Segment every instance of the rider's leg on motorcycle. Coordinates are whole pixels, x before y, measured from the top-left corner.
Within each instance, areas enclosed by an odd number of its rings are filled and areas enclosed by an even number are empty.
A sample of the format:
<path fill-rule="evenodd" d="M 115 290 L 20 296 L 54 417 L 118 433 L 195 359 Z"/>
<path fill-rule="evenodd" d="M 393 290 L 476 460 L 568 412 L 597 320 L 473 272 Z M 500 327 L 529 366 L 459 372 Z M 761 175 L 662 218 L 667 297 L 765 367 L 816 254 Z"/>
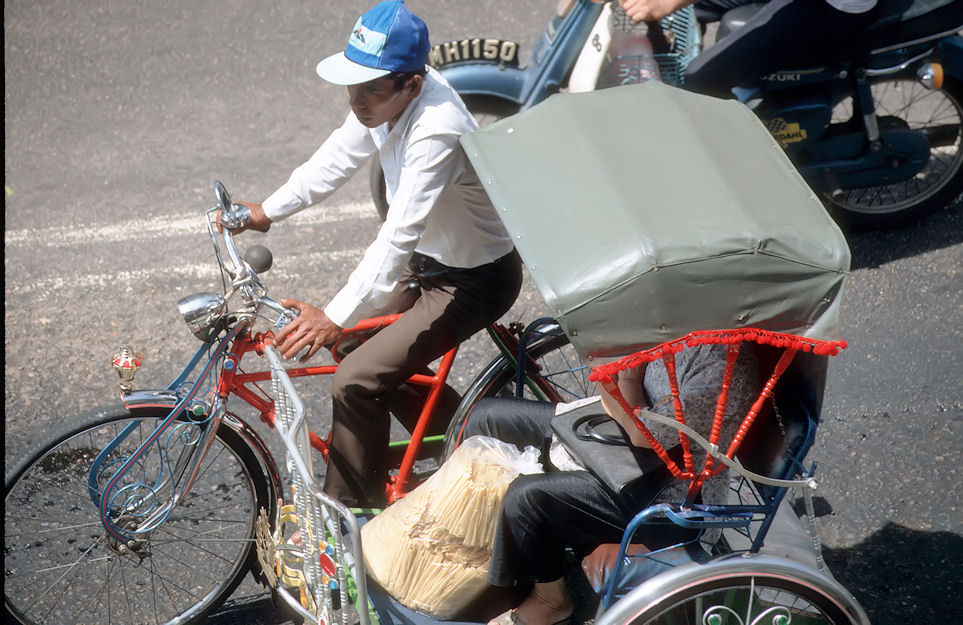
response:
<path fill-rule="evenodd" d="M 725 98 L 732 97 L 733 86 L 752 87 L 765 75 L 781 70 L 800 69 L 827 63 L 844 55 L 856 45 L 859 33 L 878 16 L 877 7 L 861 13 L 849 13 L 836 9 L 824 0 L 771 0 L 736 31 L 709 47 L 693 60 L 687 68 L 684 88 L 691 91 Z M 697 5 L 705 16 L 720 14 L 728 8 L 745 4 L 743 0 L 704 0 Z"/>

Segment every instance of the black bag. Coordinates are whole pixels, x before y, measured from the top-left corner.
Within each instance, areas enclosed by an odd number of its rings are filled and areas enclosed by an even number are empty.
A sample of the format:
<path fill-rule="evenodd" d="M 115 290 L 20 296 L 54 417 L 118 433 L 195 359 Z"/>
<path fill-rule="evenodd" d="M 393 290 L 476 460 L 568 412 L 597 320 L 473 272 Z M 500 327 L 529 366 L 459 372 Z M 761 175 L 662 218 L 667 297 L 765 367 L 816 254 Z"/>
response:
<path fill-rule="evenodd" d="M 653 450 L 641 448 L 631 444 L 627 435 L 620 425 L 603 411 L 599 403 L 586 405 L 554 417 L 552 427 L 558 439 L 570 454 L 579 460 L 584 467 L 594 475 L 617 497 L 645 506 L 674 479 L 665 464 Z M 682 453 L 680 444 L 667 451 L 671 458 L 678 463 Z"/>

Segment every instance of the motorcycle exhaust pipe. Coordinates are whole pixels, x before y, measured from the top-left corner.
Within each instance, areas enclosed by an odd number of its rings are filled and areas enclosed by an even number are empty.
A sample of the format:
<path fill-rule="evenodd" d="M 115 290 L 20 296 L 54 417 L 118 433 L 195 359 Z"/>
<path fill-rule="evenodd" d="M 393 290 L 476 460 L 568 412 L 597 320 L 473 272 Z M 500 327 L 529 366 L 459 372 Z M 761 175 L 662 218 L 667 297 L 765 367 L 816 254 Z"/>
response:
<path fill-rule="evenodd" d="M 932 62 L 922 65 L 917 72 L 917 76 L 921 84 L 928 89 L 932 90 L 942 88 L 944 75 L 942 65 L 939 63 Z"/>

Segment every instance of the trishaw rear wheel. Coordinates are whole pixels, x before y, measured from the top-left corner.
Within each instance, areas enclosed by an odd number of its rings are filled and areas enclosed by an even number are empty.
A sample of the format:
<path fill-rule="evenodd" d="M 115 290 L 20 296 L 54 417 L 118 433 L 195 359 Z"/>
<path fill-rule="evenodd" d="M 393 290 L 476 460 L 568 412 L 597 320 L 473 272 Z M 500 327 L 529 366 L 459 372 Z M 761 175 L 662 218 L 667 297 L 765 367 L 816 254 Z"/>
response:
<path fill-rule="evenodd" d="M 758 573 L 749 575 L 744 574 L 720 575 L 680 589 L 676 592 L 668 594 L 630 621 L 631 625 L 657 625 L 683 623 L 709 623 L 715 625 L 743 625 L 756 622 L 816 625 L 858 625 L 860 621 L 843 609 L 838 599 L 821 588 L 778 576 Z M 768 616 L 762 620 L 757 620 L 764 613 Z"/>

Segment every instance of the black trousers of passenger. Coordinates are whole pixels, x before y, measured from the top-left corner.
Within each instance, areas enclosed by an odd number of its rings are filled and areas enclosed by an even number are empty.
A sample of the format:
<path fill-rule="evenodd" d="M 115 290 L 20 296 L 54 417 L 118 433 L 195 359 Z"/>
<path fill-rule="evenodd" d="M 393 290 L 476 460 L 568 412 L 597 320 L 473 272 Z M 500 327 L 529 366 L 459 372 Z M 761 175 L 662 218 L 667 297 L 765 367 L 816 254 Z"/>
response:
<path fill-rule="evenodd" d="M 623 531 L 636 513 L 646 506 L 648 502 L 624 501 L 609 491 L 594 475 L 587 471 L 554 471 L 546 465 L 546 474 L 519 475 L 510 485 L 506 492 L 495 537 L 488 578 L 492 585 L 506 587 L 553 581 L 562 577 L 565 549 L 571 547 L 579 560 L 600 544 L 621 541 Z M 547 464 L 552 434 L 551 421 L 555 411 L 555 404 L 508 398 L 484 399 L 472 410 L 464 436 L 485 435 L 516 445 L 520 450 L 529 445 L 541 450 L 543 464 Z M 671 545 L 690 536 L 689 532 L 673 526 L 644 527 L 636 539 L 651 548 Z"/>

